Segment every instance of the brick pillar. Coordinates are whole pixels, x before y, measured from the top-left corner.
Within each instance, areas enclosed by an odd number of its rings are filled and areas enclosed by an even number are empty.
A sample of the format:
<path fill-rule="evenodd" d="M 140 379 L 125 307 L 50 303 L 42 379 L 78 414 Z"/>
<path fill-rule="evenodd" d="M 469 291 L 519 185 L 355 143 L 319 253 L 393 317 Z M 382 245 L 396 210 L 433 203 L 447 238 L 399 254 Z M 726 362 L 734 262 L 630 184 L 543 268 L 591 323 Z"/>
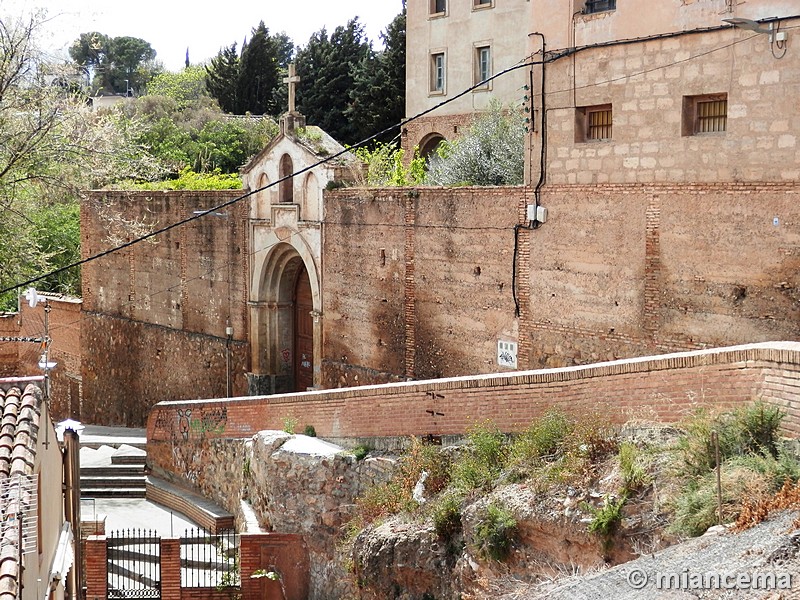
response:
<path fill-rule="evenodd" d="M 162 600 L 180 600 L 181 596 L 180 542 L 179 538 L 162 538 L 160 543 L 161 597 Z"/>
<path fill-rule="evenodd" d="M 84 550 L 84 555 L 85 561 L 86 600 L 105 600 L 107 596 L 107 551 L 106 536 L 92 536 L 88 537 L 85 543 Z"/>
<path fill-rule="evenodd" d="M 646 214 L 645 262 L 644 299 L 642 318 L 642 328 L 651 338 L 656 338 L 660 327 L 661 287 L 660 219 L 661 213 L 661 204 L 659 195 L 653 195 L 650 199 Z"/>
<path fill-rule="evenodd" d="M 517 285 L 517 297 L 519 304 L 518 329 L 518 369 L 525 369 L 534 368 L 531 364 L 532 344 L 531 338 L 530 283 L 531 249 L 531 236 L 538 234 L 521 228 L 517 233 L 516 281 Z M 518 223 L 525 223 L 527 219 L 527 206 L 534 201 L 533 192 L 524 193 L 518 205 Z"/>
<path fill-rule="evenodd" d="M 404 317 L 405 339 L 404 374 L 407 380 L 415 378 L 416 338 L 416 289 L 415 268 L 416 200 L 419 193 L 417 190 L 410 190 L 406 195 L 404 215 L 405 241 L 404 255 L 405 261 L 404 294 Z"/>
<path fill-rule="evenodd" d="M 308 597 L 310 568 L 307 548 L 302 536 L 293 534 L 265 533 L 267 534 L 243 534 L 240 538 L 240 567 L 242 600 L 304 600 Z M 257 570 L 276 570 L 281 574 L 282 582 L 274 581 L 267 578 L 250 578 Z"/>

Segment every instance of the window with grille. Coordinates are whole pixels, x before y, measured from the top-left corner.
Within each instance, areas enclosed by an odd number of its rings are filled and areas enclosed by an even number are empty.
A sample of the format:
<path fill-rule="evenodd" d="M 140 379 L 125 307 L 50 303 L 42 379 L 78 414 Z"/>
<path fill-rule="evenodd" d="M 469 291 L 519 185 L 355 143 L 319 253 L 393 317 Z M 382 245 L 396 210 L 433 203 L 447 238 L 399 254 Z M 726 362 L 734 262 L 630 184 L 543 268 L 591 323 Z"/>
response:
<path fill-rule="evenodd" d="M 431 54 L 431 84 L 430 91 L 433 93 L 444 93 L 445 87 L 445 54 L 442 52 Z"/>
<path fill-rule="evenodd" d="M 491 48 L 487 46 L 476 47 L 475 54 L 475 79 L 474 83 L 478 84 L 487 80 L 491 75 Z M 488 82 L 484 85 L 488 87 Z"/>
<path fill-rule="evenodd" d="M 441 14 L 446 12 L 447 6 L 447 0 L 430 0 L 430 14 Z"/>
<path fill-rule="evenodd" d="M 683 135 L 697 135 L 723 133 L 727 130 L 727 94 L 714 94 L 698 96 L 686 96 L 683 100 L 683 118 L 682 131 Z"/>
<path fill-rule="evenodd" d="M 608 104 L 588 107 L 581 107 L 576 110 L 576 115 L 575 142 L 603 141 L 612 139 L 612 131 L 613 119 L 612 106 Z"/>
<path fill-rule="evenodd" d="M 584 13 L 589 14 L 613 10 L 616 10 L 616 0 L 586 0 Z"/>

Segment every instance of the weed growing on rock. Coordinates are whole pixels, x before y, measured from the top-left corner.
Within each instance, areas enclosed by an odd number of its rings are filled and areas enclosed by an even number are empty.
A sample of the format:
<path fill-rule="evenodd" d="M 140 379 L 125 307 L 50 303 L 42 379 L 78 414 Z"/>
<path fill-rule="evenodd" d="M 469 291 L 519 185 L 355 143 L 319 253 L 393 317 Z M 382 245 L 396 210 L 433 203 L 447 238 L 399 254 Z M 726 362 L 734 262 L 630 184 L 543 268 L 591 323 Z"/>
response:
<path fill-rule="evenodd" d="M 539 459 L 554 457 L 563 452 L 566 439 L 574 429 L 574 424 L 561 412 L 551 409 L 538 420 L 533 422 L 526 430 L 514 439 L 510 453 L 511 461 L 516 464 L 533 462 Z"/>
<path fill-rule="evenodd" d="M 291 434 L 295 434 L 295 430 L 298 423 L 298 419 L 290 415 L 282 418 L 283 428 L 283 432 Z"/>
<path fill-rule="evenodd" d="M 352 451 L 357 461 L 360 461 L 367 457 L 371 449 L 368 445 L 360 444 L 355 447 Z"/>
<path fill-rule="evenodd" d="M 473 545 L 477 554 L 484 559 L 501 562 L 506 559 L 511 549 L 517 533 L 517 522 L 512 513 L 506 508 L 498 504 L 490 503 L 485 509 L 479 518 L 475 527 Z"/>
<path fill-rule="evenodd" d="M 650 484 L 652 479 L 646 468 L 643 456 L 640 450 L 634 443 L 626 441 L 620 444 L 618 455 L 621 475 L 623 482 L 623 488 L 625 495 L 629 495 L 642 489 Z"/>
<path fill-rule="evenodd" d="M 509 455 L 509 447 L 506 437 L 493 423 L 487 421 L 471 427 L 467 433 L 468 443 L 464 452 L 454 464 L 453 479 L 456 487 L 465 492 L 482 489 L 488 491 L 496 484 L 496 480 L 507 463 Z"/>
<path fill-rule="evenodd" d="M 461 507 L 464 499 L 462 495 L 454 490 L 448 490 L 439 497 L 431 507 L 431 514 L 435 530 L 439 536 L 446 539 L 454 536 L 461 532 L 462 528 L 461 513 Z"/>

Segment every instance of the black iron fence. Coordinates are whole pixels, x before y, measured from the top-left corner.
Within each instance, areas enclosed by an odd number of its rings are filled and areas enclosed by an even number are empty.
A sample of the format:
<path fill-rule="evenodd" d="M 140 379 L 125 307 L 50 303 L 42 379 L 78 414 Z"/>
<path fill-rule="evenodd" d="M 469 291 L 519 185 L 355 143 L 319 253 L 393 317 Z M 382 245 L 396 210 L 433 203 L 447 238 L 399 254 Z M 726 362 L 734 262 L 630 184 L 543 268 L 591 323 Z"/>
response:
<path fill-rule="evenodd" d="M 111 532 L 107 537 L 107 578 L 109 599 L 140 599 L 161 597 L 160 548 L 160 538 L 155 531 L 133 529 Z"/>
<path fill-rule="evenodd" d="M 200 529 L 187 530 L 180 539 L 181 549 L 181 587 L 221 588 L 236 587 L 240 586 L 238 554 L 239 546 L 239 537 L 234 530 L 226 530 L 216 534 L 212 534 Z"/>

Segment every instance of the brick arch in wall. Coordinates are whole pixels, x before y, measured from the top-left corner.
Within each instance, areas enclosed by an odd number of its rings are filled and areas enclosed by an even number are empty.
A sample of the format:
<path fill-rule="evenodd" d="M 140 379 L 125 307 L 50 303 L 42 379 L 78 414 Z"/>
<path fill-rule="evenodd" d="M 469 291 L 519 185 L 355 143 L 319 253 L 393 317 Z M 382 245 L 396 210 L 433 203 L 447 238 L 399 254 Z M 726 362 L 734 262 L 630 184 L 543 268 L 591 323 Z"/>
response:
<path fill-rule="evenodd" d="M 437 132 L 432 132 L 421 139 L 419 145 L 420 150 L 419 151 L 421 157 L 427 160 L 427 159 L 436 149 L 441 142 L 446 141 L 443 135 Z"/>
<path fill-rule="evenodd" d="M 271 233 L 265 244 L 268 250 L 256 254 L 251 286 L 251 364 L 254 372 L 250 374 L 251 393 L 274 393 L 302 391 L 309 387 L 308 383 L 303 383 L 301 391 L 298 385 L 298 365 L 309 359 L 312 386 L 319 385 L 321 346 L 321 295 L 318 271 L 309 246 L 299 235 L 282 231 L 278 228 Z M 297 361 L 299 327 L 310 330 L 312 350 L 302 361 Z M 311 312 L 306 305 L 301 308 L 296 298 L 299 281 L 307 281 L 310 292 Z M 307 325 L 298 324 L 308 318 Z"/>

